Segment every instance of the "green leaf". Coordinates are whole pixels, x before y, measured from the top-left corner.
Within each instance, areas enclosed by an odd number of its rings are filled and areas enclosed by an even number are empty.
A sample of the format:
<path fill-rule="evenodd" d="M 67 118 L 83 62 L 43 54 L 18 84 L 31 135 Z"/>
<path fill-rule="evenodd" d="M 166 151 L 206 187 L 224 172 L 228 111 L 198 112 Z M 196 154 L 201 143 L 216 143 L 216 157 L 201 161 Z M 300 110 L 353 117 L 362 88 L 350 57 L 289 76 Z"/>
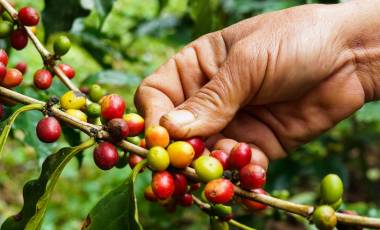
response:
<path fill-rule="evenodd" d="M 121 185 L 107 194 L 104 198 L 101 199 L 91 211 L 89 215 L 86 220 L 85 225 L 82 229 L 93 230 L 101 230 L 105 229 L 110 230 L 138 230 L 143 229 L 139 221 L 137 204 L 135 195 L 134 190 L 134 183 L 139 172 L 146 164 L 146 159 L 138 164 L 125 182 Z"/>
<path fill-rule="evenodd" d="M 367 104 L 356 113 L 356 119 L 360 122 L 376 122 L 380 121 L 380 115 L 379 117 L 380 111 L 380 103 L 378 102 L 372 102 Z"/>
<path fill-rule="evenodd" d="M 192 0 L 194 1 L 189 1 L 190 13 L 190 15 L 195 24 L 194 29 L 194 37 L 198 37 L 209 32 L 213 30 L 214 23 L 213 14 L 217 9 L 219 5 L 219 1 L 215 0 L 206 1 L 202 0 Z"/>
<path fill-rule="evenodd" d="M 48 203 L 60 175 L 67 163 L 79 152 L 92 146 L 95 142 L 93 139 L 89 139 L 89 140 L 76 147 L 69 147 L 63 148 L 56 153 L 49 156 L 42 165 L 42 170 L 39 178 L 35 180 L 32 180 L 26 183 L 23 190 L 24 205 L 21 211 L 16 215 L 7 219 L 1 227 L 1 230 L 18 230 L 25 229 L 29 230 L 40 229 Z"/>
<path fill-rule="evenodd" d="M 113 5 L 115 1 L 116 0 L 95 0 L 95 7 L 98 14 L 100 18 L 100 25 L 103 25 L 104 22 L 109 13 L 112 9 Z M 101 26 L 100 27 L 101 29 Z"/>
<path fill-rule="evenodd" d="M 43 106 L 39 104 L 30 104 L 32 105 L 27 105 L 20 108 L 16 111 L 5 121 L 5 125 L 2 129 L 0 137 L 0 157 L 1 159 L 3 149 L 8 136 L 14 122 L 18 115 L 19 115 L 24 112 L 32 110 L 38 110 L 42 109 Z"/>
<path fill-rule="evenodd" d="M 123 86 L 136 87 L 140 82 L 141 81 L 139 77 L 133 74 L 129 73 L 120 72 L 111 70 L 105 70 L 92 75 L 91 75 L 86 79 L 83 81 L 81 85 L 91 85 L 96 83 L 98 84 L 102 84 L 116 86 Z"/>

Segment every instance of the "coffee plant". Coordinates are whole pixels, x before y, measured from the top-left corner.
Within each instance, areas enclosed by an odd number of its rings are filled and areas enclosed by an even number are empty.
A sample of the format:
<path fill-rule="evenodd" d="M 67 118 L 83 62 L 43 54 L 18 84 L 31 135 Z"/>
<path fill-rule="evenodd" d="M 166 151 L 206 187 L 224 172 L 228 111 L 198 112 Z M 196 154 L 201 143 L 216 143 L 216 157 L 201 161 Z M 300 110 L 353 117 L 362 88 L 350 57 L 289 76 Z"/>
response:
<path fill-rule="evenodd" d="M 47 209 L 61 174 L 68 163 L 76 158 L 80 163 L 84 151 L 92 147 L 93 166 L 105 171 L 114 168 L 122 169 L 129 166 L 132 170 L 123 183 L 117 186 L 97 202 L 82 222 L 82 229 L 144 229 L 139 219 L 139 203 L 135 194 L 135 182 L 146 172 L 151 172 L 150 182 L 142 191 L 146 200 L 170 213 L 180 206 L 188 208 L 192 206 L 197 207 L 208 216 L 211 229 L 253 229 L 237 219 L 242 209 L 235 210 L 233 206 L 241 207 L 252 215 L 261 215 L 269 210 L 272 217 L 286 213 L 291 217 L 315 226 L 319 229 L 347 229 L 380 228 L 380 219 L 362 216 L 351 210 L 347 210 L 344 204 L 344 183 L 337 174 L 326 174 L 315 189 L 319 195 L 314 204 L 302 204 L 288 199 L 289 195 L 286 190 L 275 190 L 269 194 L 264 188 L 265 184 L 270 181 L 266 169 L 252 162 L 255 153 L 247 143 L 238 143 L 228 152 L 218 149 L 207 149 L 203 138 L 195 137 L 185 140 L 171 140 L 168 131 L 162 126 L 145 127 L 144 118 L 130 109 L 123 97 L 92 82 L 85 87 L 79 87 L 75 84 L 76 70 L 68 63 L 63 63 L 62 57 L 70 52 L 72 44 L 69 36 L 61 35 L 54 38 L 50 52 L 36 36 L 36 27 L 41 21 L 41 13 L 32 7 L 23 6 L 16 10 L 14 5 L 6 0 L 0 0 L 2 18 L 0 22 L 0 37 L 7 41 L 14 50 L 23 50 L 31 42 L 42 58 L 43 65 L 33 73 L 32 85 L 20 89 L 23 83 L 25 74 L 28 70 L 28 63 L 20 62 L 13 67 L 9 66 L 8 57 L 9 50 L 0 49 L 0 115 L 3 120 L 0 138 L 0 157 L 4 154 L 12 154 L 4 150 L 4 145 L 14 126 L 17 118 L 34 110 L 42 112 L 43 116 L 35 126 L 35 132 L 26 134 L 36 136 L 40 141 L 52 145 L 64 135 L 71 147 L 62 148 L 44 160 L 39 177 L 26 183 L 23 189 L 23 207 L 19 212 L 7 218 L 1 225 L 1 230 L 16 229 L 44 229 L 44 217 L 48 213 Z M 203 23 L 195 19 L 208 12 L 194 10 L 191 16 L 196 26 L 195 36 L 229 23 L 226 18 L 221 17 L 213 23 Z M 236 12 L 228 12 L 235 5 L 234 1 L 223 1 L 225 13 L 230 13 L 230 19 L 238 20 L 256 11 L 261 12 L 246 0 L 247 9 L 236 8 Z M 266 1 L 266 10 L 275 9 L 280 3 L 276 1 Z M 60 95 L 54 90 L 49 90 L 57 84 L 65 88 Z M 97 2 L 106 9 L 111 10 L 113 0 L 108 3 Z M 202 9 L 202 1 L 195 1 L 194 9 Z M 207 9 L 215 13 L 218 6 L 217 1 L 211 1 L 216 6 Z M 35 92 L 42 94 L 44 100 L 37 98 Z M 85 136 L 86 140 L 81 143 L 80 139 Z M 100 17 L 103 21 L 105 16 L 100 13 Z M 158 1 L 163 5 L 168 1 Z M 79 183 L 70 186 L 81 186 Z M 172 219 L 178 218 L 173 214 Z M 54 30 L 48 27 L 47 31 Z"/>

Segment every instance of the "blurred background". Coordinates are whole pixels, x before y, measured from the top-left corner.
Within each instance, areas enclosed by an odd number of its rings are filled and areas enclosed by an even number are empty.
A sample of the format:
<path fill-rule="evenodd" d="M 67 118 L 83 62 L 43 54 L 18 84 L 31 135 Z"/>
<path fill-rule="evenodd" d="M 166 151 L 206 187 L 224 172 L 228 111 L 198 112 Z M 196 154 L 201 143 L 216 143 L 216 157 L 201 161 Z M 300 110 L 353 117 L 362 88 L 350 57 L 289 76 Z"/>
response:
<path fill-rule="evenodd" d="M 123 96 L 128 102 L 128 110 L 134 111 L 133 94 L 140 81 L 187 43 L 201 35 L 224 27 L 243 19 L 265 12 L 272 11 L 307 3 L 335 3 L 339 1 L 293 0 L 116 0 L 13 0 L 17 8 L 24 6 L 33 6 L 41 11 L 43 20 L 37 28 L 36 35 L 50 47 L 54 37 L 60 34 L 67 34 L 73 42 L 73 47 L 62 61 L 75 67 L 77 74 L 74 80 L 77 85 L 86 86 L 97 83 Z M 380 150 L 379 146 L 380 130 L 380 104 L 376 102 L 367 105 L 358 112 L 318 139 L 300 148 L 285 159 L 274 162 L 270 165 L 266 188 L 271 193 L 293 201 L 308 204 L 315 204 L 320 180 L 327 173 L 337 173 L 345 182 L 345 191 L 343 208 L 354 210 L 363 215 L 380 217 L 379 196 L 377 192 L 380 187 Z M 47 156 L 61 147 L 69 145 L 76 145 L 83 136 L 75 131 L 67 131 L 58 143 L 46 144 L 39 141 L 35 134 L 35 126 L 41 115 L 37 112 L 28 112 L 17 119 L 4 151 L 5 155 L 0 162 L 0 224 L 9 216 L 16 214 L 22 206 L 22 188 L 25 182 L 38 176 L 42 162 Z M 65 169 L 55 190 L 44 221 L 43 229 L 78 229 L 91 209 L 102 196 L 125 180 L 130 171 L 129 167 L 104 172 L 95 167 L 90 149 L 81 156 L 71 161 Z M 151 173 L 147 170 L 138 177 L 136 190 L 142 224 L 147 229 L 197 229 L 208 229 L 208 217 L 195 207 L 185 209 L 180 207 L 173 213 L 166 213 L 163 208 L 144 200 L 142 196 L 143 189 L 149 182 Z M 60 95 L 67 90 L 57 79 L 47 93 L 37 91 L 31 86 L 33 73 L 43 64 L 32 44 L 22 51 L 10 50 L 6 41 L 0 41 L 0 46 L 9 50 L 11 67 L 21 60 L 27 62 L 29 67 L 22 85 L 16 90 L 31 96 L 45 100 L 50 95 Z M 313 229 L 302 220 L 271 209 L 261 213 L 251 213 L 236 205 L 236 219 L 258 229 Z"/>

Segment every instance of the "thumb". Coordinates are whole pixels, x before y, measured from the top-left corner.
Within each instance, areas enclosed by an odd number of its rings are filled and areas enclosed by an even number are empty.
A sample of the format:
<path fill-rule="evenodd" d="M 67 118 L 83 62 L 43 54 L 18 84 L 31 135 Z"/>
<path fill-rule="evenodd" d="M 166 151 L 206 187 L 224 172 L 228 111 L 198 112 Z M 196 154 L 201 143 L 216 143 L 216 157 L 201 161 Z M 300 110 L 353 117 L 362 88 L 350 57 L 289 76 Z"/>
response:
<path fill-rule="evenodd" d="M 161 117 L 160 124 L 166 128 L 174 139 L 183 139 L 195 136 L 207 137 L 219 132 L 231 121 L 243 102 L 247 99 L 249 90 L 247 90 L 247 84 L 242 84 L 241 80 L 232 78 L 230 71 L 226 71 L 226 66 L 219 71 L 217 75 L 197 92 L 174 110 Z"/>

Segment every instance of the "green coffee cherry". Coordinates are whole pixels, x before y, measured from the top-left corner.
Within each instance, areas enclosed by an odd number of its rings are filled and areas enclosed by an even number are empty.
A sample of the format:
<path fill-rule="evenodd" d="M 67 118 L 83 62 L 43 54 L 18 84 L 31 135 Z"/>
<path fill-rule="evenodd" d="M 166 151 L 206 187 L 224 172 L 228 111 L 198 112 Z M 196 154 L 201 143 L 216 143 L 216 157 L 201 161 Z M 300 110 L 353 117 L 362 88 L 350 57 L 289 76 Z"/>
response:
<path fill-rule="evenodd" d="M 127 141 L 139 146 L 141 142 L 141 138 L 138 136 L 134 136 L 132 137 L 127 137 Z"/>
<path fill-rule="evenodd" d="M 329 204 L 333 204 L 338 201 L 342 197 L 343 193 L 343 183 L 341 179 L 335 174 L 330 174 L 326 176 L 322 180 L 321 184 L 320 189 L 321 196 L 323 203 Z"/>
<path fill-rule="evenodd" d="M 228 230 L 229 228 L 229 226 L 227 222 L 217 219 L 219 218 L 214 217 L 210 217 L 210 230 Z"/>
<path fill-rule="evenodd" d="M 233 207 L 220 204 L 215 204 L 217 205 L 213 205 L 211 210 L 214 215 L 223 218 L 225 220 L 224 218 L 229 219 L 233 218 L 232 217 L 232 208 Z"/>
<path fill-rule="evenodd" d="M 335 210 L 338 210 L 340 207 L 342 203 L 342 199 L 339 199 L 339 200 L 332 204 L 331 203 L 331 207 Z"/>
<path fill-rule="evenodd" d="M 106 94 L 106 91 L 99 85 L 95 84 L 91 86 L 89 90 L 89 96 L 92 101 L 97 102 Z"/>
<path fill-rule="evenodd" d="M 101 110 L 101 106 L 99 104 L 95 103 L 91 103 L 91 104 L 87 106 L 87 113 L 89 117 L 94 118 L 99 117 L 100 115 Z"/>
<path fill-rule="evenodd" d="M 69 38 L 65 36 L 59 36 L 54 42 L 53 46 L 55 55 L 59 56 L 63 56 L 64 55 L 70 50 L 71 46 L 71 42 Z"/>
<path fill-rule="evenodd" d="M 150 168 L 155 171 L 164 171 L 169 166 L 170 162 L 169 155 L 167 151 L 163 148 L 159 146 L 155 146 L 150 149 L 147 156 L 147 161 Z"/>
<path fill-rule="evenodd" d="M 4 38 L 8 37 L 11 32 L 13 28 L 13 24 L 11 22 L 7 21 L 1 21 L 0 24 L 0 38 Z"/>
<path fill-rule="evenodd" d="M 315 225 L 321 230 L 333 230 L 335 227 L 337 223 L 337 219 L 335 214 L 335 210 L 331 207 L 327 205 L 324 205 L 317 207 L 313 214 L 312 219 Z"/>

